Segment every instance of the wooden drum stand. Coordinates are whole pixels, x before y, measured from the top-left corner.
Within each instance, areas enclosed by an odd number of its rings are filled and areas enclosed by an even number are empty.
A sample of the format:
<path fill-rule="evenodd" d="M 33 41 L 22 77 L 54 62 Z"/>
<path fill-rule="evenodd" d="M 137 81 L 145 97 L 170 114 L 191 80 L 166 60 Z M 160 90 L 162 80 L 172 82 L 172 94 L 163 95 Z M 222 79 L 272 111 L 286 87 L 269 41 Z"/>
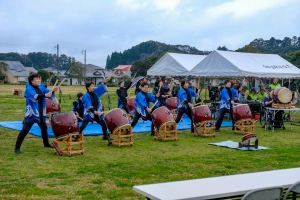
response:
<path fill-rule="evenodd" d="M 83 154 L 84 152 L 84 144 L 83 146 L 84 140 L 84 135 L 83 131 L 80 135 L 77 131 L 76 133 L 70 133 L 56 138 L 52 143 L 54 147 L 54 154 L 58 153 L 61 157 L 63 154 L 67 154 L 69 157 L 76 153 Z M 67 146 L 63 148 L 59 148 L 59 145 L 65 145 Z M 73 145 L 79 145 L 79 148 L 73 148 Z"/>

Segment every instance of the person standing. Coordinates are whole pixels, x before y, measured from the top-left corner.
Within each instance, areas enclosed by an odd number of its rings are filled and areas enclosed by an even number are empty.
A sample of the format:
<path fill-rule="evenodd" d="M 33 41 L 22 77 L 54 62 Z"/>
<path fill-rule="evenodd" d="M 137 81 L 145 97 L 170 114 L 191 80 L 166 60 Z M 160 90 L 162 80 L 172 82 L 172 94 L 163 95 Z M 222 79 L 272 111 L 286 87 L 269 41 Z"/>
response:
<path fill-rule="evenodd" d="M 77 94 L 78 99 L 73 102 L 73 106 L 72 110 L 75 114 L 78 120 L 79 121 L 81 122 L 83 120 L 84 108 L 82 100 L 83 95 L 84 94 L 80 92 L 78 93 Z"/>
<path fill-rule="evenodd" d="M 93 82 L 87 82 L 85 86 L 87 91 L 83 96 L 82 99 L 83 104 L 84 108 L 84 112 L 83 121 L 80 127 L 80 134 L 85 129 L 89 122 L 93 122 L 95 121 L 102 127 L 103 137 L 102 139 L 105 140 L 109 139 L 107 132 L 107 127 L 105 122 L 103 118 L 103 114 L 102 103 L 100 99 L 100 95 L 101 96 L 108 91 L 108 89 L 106 83 L 110 80 L 110 76 L 109 78 L 106 78 L 96 89 Z"/>
<path fill-rule="evenodd" d="M 28 78 L 28 82 L 26 85 L 26 89 L 24 93 L 24 97 L 26 98 L 26 111 L 22 129 L 19 133 L 16 142 L 14 151 L 17 155 L 21 153 L 20 148 L 24 139 L 29 132 L 34 123 L 37 123 L 40 128 L 44 146 L 45 147 L 54 148 L 50 143 L 49 145 L 48 132 L 48 128 L 45 120 L 46 116 L 46 102 L 45 98 L 54 98 L 54 91 L 59 90 L 56 87 L 51 91 L 45 87 L 41 83 L 40 75 L 35 73 L 31 73 Z"/>
<path fill-rule="evenodd" d="M 181 88 L 178 92 L 177 97 L 178 97 L 178 101 L 177 116 L 175 122 L 178 123 L 181 119 L 184 113 L 190 118 L 191 122 L 191 130 L 192 134 L 194 132 L 194 128 L 192 118 L 192 113 L 191 109 L 193 108 L 193 98 L 191 97 L 199 97 L 198 93 L 199 85 L 196 86 L 196 92 L 191 88 L 189 88 L 189 84 L 188 79 L 187 80 L 186 78 L 181 81 Z"/>
<path fill-rule="evenodd" d="M 217 126 L 216 127 L 215 131 L 218 132 L 221 126 L 225 113 L 229 113 L 231 117 L 232 121 L 232 130 L 234 130 L 234 127 L 235 121 L 233 117 L 233 112 L 234 98 L 236 97 L 237 93 L 237 92 L 235 89 L 231 88 L 231 82 L 230 80 L 226 80 L 224 83 L 225 87 L 222 90 L 220 95 L 221 97 L 219 113 L 218 119 L 215 126 Z"/>
<path fill-rule="evenodd" d="M 147 82 L 142 82 L 140 86 L 141 91 L 136 95 L 135 106 L 135 112 L 133 120 L 131 123 L 131 126 L 134 127 L 137 123 L 140 117 L 141 118 L 144 120 L 147 120 L 151 121 L 151 135 L 154 136 L 154 125 L 152 121 L 152 117 L 151 114 L 152 110 L 149 107 L 150 102 L 154 103 L 155 101 L 155 96 L 150 93 L 148 91 L 149 86 Z M 160 95 L 158 94 L 156 96 L 157 97 Z"/>
<path fill-rule="evenodd" d="M 272 90 L 276 90 L 275 89 L 282 86 L 278 83 L 278 79 L 276 77 L 275 79 L 274 77 L 273 82 L 270 86 L 271 91 Z"/>
<path fill-rule="evenodd" d="M 116 90 L 116 93 L 118 97 L 118 108 L 120 108 L 124 110 L 128 113 L 127 107 L 127 103 L 128 97 L 127 91 L 130 87 L 132 84 L 132 79 L 130 83 L 125 89 L 124 86 L 124 81 L 121 81 L 117 84 L 119 85 L 119 89 Z"/>

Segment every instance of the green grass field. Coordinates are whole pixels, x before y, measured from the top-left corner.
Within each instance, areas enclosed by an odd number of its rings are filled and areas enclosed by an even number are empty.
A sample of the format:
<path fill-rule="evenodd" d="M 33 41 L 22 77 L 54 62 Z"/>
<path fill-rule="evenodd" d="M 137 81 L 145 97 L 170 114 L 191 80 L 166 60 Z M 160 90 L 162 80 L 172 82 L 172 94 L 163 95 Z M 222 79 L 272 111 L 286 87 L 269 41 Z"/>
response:
<path fill-rule="evenodd" d="M 204 138 L 200 137 L 194 137 L 190 131 L 180 131 L 177 141 L 162 142 L 154 140 L 149 133 L 142 133 L 134 134 L 134 145 L 121 147 L 107 146 L 107 142 L 102 140 L 100 136 L 85 137 L 85 151 L 84 155 L 63 156 L 53 155 L 53 149 L 43 147 L 42 139 L 28 134 L 21 147 L 22 154 L 18 155 L 13 152 L 18 131 L 8 129 L 0 127 L 0 199 L 146 199 L 131 189 L 135 185 L 193 179 L 261 171 L 299 167 L 300 163 L 299 154 L 300 150 L 299 127 L 294 126 L 291 131 L 288 123 L 286 123 L 286 130 L 277 129 L 273 132 L 261 128 L 257 122 L 255 132 L 259 140 L 259 145 L 271 148 L 260 151 L 242 151 L 207 145 L 212 142 L 219 142 L 227 140 L 240 141 L 242 136 L 234 133 L 229 128 L 221 128 L 215 137 Z M 0 85 L 0 121 L 23 120 L 25 105 L 25 99 L 21 96 L 12 96 L 13 88 L 25 90 L 25 86 L 11 85 Z M 63 111 L 70 111 L 77 92 L 85 92 L 85 88 L 77 86 L 61 86 L 62 92 L 66 103 L 62 102 L 61 106 Z M 112 107 L 116 106 L 115 88 L 110 88 Z M 107 97 L 105 93 L 101 98 L 108 110 Z M 72 99 L 69 99 L 69 94 L 72 94 Z"/>

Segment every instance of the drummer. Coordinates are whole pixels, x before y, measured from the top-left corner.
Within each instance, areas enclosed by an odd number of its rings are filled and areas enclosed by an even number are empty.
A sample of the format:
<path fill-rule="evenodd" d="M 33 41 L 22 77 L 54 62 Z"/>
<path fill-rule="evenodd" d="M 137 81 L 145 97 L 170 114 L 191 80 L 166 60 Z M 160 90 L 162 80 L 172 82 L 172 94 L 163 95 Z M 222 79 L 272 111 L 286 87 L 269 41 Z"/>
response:
<path fill-rule="evenodd" d="M 175 122 L 178 123 L 181 119 L 184 113 L 191 119 L 191 130 L 192 134 L 194 132 L 194 128 L 192 120 L 192 114 L 191 110 L 193 107 L 193 101 L 192 97 L 199 97 L 198 91 L 199 87 L 199 85 L 196 86 L 196 92 L 191 88 L 189 88 L 189 84 L 188 79 L 187 80 L 186 78 L 181 81 L 181 89 L 179 90 L 177 95 L 178 99 L 178 105 L 177 112 L 178 110 L 177 116 Z"/>
<path fill-rule="evenodd" d="M 16 141 L 14 153 L 21 154 L 20 148 L 23 141 L 26 136 L 30 130 L 34 123 L 37 123 L 40 128 L 44 146 L 46 147 L 53 148 L 52 144 L 49 144 L 48 135 L 48 131 L 47 125 L 45 121 L 46 113 L 46 102 L 45 98 L 54 98 L 54 91 L 58 90 L 57 86 L 51 91 L 45 87 L 41 85 L 41 80 L 39 75 L 35 73 L 31 73 L 28 78 L 28 82 L 26 85 L 26 89 L 24 93 L 24 97 L 26 98 L 26 107 L 25 118 L 24 118 L 22 130 L 20 131 Z"/>
<path fill-rule="evenodd" d="M 147 81 L 146 77 L 144 77 L 138 81 L 136 85 L 135 94 L 137 95 L 141 90 L 140 85 L 141 87 L 142 82 L 147 82 Z"/>
<path fill-rule="evenodd" d="M 75 114 L 78 120 L 79 121 L 81 122 L 83 120 L 84 108 L 82 100 L 83 95 L 84 94 L 80 92 L 78 93 L 77 94 L 78 99 L 73 102 L 73 106 L 72 110 Z"/>
<path fill-rule="evenodd" d="M 232 121 L 232 130 L 234 130 L 234 126 L 235 122 L 233 116 L 233 111 L 234 99 L 237 95 L 237 91 L 235 89 L 231 88 L 231 82 L 230 80 L 226 80 L 224 83 L 225 87 L 221 90 L 220 97 L 221 97 L 219 113 L 218 119 L 216 123 L 216 127 L 215 131 L 218 132 L 221 126 L 225 113 L 229 113 L 231 117 Z"/>
<path fill-rule="evenodd" d="M 166 100 L 168 96 L 168 95 L 164 94 L 166 93 L 163 87 L 163 83 L 161 79 L 158 79 L 155 83 L 154 91 L 154 95 L 159 95 L 156 99 L 158 102 L 155 107 L 156 108 L 157 108 L 161 106 L 165 106 L 166 104 Z"/>
<path fill-rule="evenodd" d="M 239 103 L 245 104 L 246 102 L 247 104 L 246 96 L 246 92 L 245 88 L 241 88 L 240 91 L 240 93 L 238 95 L 238 99 Z"/>
<path fill-rule="evenodd" d="M 132 79 L 130 83 L 125 89 L 124 86 L 124 81 L 121 81 L 117 84 L 119 85 L 119 89 L 116 90 L 116 93 L 118 97 L 118 108 L 120 108 L 124 110 L 128 113 L 127 105 L 127 101 L 128 97 L 127 91 L 130 87 L 132 84 Z"/>
<path fill-rule="evenodd" d="M 151 94 L 148 91 L 149 86 L 147 82 L 142 82 L 140 86 L 141 90 L 136 96 L 135 105 L 135 111 L 133 120 L 131 124 L 132 127 L 134 127 L 137 123 L 140 117 L 144 120 L 148 120 L 152 122 L 151 127 L 151 135 L 154 136 L 154 126 L 152 120 L 151 113 L 152 111 L 150 107 L 149 109 L 149 104 L 150 102 L 154 103 L 155 101 L 155 96 Z M 157 98 L 160 94 L 158 93 L 156 96 Z"/>
<path fill-rule="evenodd" d="M 105 140 L 109 139 L 108 136 L 107 131 L 107 127 L 105 121 L 103 120 L 103 116 L 102 103 L 100 99 L 100 96 L 107 92 L 108 90 L 106 83 L 110 80 L 110 77 L 107 77 L 96 89 L 93 82 L 87 82 L 85 86 L 87 90 L 87 92 L 83 95 L 82 100 L 84 108 L 84 113 L 82 125 L 80 127 L 80 133 L 85 129 L 89 122 L 93 122 L 95 121 L 102 127 L 103 137 L 102 139 Z"/>
<path fill-rule="evenodd" d="M 273 82 L 270 86 L 271 91 L 272 90 L 276 90 L 274 89 L 278 88 L 282 86 L 278 83 L 278 80 L 279 79 L 275 78 L 274 77 Z"/>

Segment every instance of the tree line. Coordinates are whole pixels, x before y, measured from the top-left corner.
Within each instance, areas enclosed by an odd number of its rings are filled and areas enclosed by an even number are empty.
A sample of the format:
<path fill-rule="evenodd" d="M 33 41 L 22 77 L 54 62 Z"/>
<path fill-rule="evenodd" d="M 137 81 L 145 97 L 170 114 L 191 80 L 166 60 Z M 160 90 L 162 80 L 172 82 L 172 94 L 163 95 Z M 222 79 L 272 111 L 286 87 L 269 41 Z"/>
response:
<path fill-rule="evenodd" d="M 31 52 L 27 54 L 22 54 L 11 52 L 9 53 L 0 53 L 0 60 L 7 61 L 18 61 L 22 63 L 25 67 L 33 67 L 37 70 L 46 68 L 51 67 L 55 69 L 57 69 L 57 55 L 55 54 L 51 54 L 43 52 Z M 60 70 L 67 70 L 70 66 L 72 62 L 75 62 L 75 58 L 73 57 L 68 56 L 64 54 L 59 55 L 58 64 Z"/>

